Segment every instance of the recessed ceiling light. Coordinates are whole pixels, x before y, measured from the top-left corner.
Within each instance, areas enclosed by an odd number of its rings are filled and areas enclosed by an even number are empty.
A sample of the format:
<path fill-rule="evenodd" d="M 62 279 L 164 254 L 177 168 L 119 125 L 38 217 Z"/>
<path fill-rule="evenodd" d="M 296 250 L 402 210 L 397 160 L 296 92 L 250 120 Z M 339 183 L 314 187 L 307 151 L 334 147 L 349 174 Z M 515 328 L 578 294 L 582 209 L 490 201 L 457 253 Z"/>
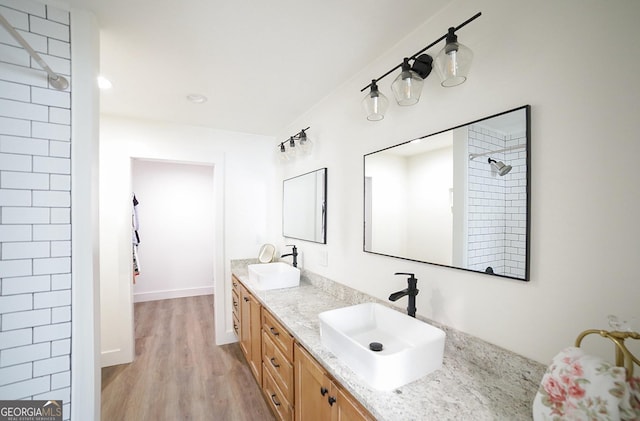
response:
<path fill-rule="evenodd" d="M 191 94 L 187 95 L 187 98 L 190 102 L 198 104 L 204 103 L 207 101 L 207 97 L 203 95 L 199 94 Z"/>
<path fill-rule="evenodd" d="M 97 81 L 99 89 L 103 90 L 107 90 L 112 88 L 112 83 L 107 79 L 103 76 L 98 76 L 97 79 Z"/>

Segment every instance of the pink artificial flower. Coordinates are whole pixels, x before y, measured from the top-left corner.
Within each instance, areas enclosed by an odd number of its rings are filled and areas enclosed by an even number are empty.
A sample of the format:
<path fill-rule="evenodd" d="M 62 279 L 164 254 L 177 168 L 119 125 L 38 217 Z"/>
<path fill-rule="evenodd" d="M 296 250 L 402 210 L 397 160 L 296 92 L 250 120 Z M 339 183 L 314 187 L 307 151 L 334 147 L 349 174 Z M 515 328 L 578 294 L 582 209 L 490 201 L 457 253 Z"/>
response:
<path fill-rule="evenodd" d="M 554 403 L 563 403 L 566 399 L 566 392 L 564 388 L 555 379 L 550 377 L 547 380 L 544 385 L 544 388 L 548 395 L 551 402 Z"/>
<path fill-rule="evenodd" d="M 578 362 L 574 362 L 576 363 L 571 364 L 569 368 L 569 369 L 571 373 L 574 377 L 582 377 L 584 374 L 583 368 L 581 364 Z"/>
<path fill-rule="evenodd" d="M 575 399 L 580 399 L 584 397 L 585 395 L 585 390 L 578 385 L 580 384 L 575 383 L 571 385 L 570 385 L 568 389 L 568 392 L 571 397 Z"/>

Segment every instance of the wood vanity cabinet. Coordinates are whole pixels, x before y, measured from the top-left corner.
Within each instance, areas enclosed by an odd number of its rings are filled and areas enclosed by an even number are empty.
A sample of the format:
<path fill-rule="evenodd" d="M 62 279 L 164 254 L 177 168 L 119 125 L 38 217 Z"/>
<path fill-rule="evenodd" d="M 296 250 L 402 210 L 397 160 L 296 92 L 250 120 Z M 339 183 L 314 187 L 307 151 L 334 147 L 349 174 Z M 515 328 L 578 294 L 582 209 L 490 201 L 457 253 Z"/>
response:
<path fill-rule="evenodd" d="M 331 379 L 319 363 L 300 345 L 296 344 L 294 353 L 295 369 L 295 421 L 374 421 L 373 417 L 349 394 Z"/>
<path fill-rule="evenodd" d="M 260 328 L 261 324 L 261 315 L 262 307 L 255 297 L 234 277 L 231 281 L 238 284 L 240 312 L 239 313 L 239 333 L 240 345 L 242 350 L 254 376 L 260 385 L 262 384 L 262 369 L 261 332 Z"/>
<path fill-rule="evenodd" d="M 294 385 L 294 372 L 293 359 L 294 339 L 290 333 L 264 308 L 262 313 L 263 387 L 263 392 L 274 413 L 283 421 L 293 421 Z"/>
<path fill-rule="evenodd" d="M 276 416 L 281 421 L 373 421 L 374 419 L 352 396 L 341 388 L 337 382 L 333 381 L 322 367 L 301 345 L 297 343 L 289 332 L 249 291 L 236 276 L 232 276 L 233 327 L 240 342 L 240 346 L 255 377 L 261 387 L 267 402 Z"/>

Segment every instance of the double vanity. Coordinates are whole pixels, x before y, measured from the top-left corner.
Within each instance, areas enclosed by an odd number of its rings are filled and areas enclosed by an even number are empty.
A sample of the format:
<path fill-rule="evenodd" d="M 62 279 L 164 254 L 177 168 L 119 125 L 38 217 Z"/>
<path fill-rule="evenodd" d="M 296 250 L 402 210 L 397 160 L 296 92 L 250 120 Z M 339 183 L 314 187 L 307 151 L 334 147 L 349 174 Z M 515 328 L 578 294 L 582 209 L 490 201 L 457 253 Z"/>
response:
<path fill-rule="evenodd" d="M 376 299 L 310 272 L 302 271 L 298 287 L 290 266 L 283 263 L 254 266 L 252 260 L 231 261 L 234 316 L 234 328 L 251 369 L 274 413 L 282 420 L 326 419 L 331 420 L 432 420 L 487 419 L 530 420 L 532 401 L 545 369 L 543 365 L 449 328 L 411 318 Z"/>

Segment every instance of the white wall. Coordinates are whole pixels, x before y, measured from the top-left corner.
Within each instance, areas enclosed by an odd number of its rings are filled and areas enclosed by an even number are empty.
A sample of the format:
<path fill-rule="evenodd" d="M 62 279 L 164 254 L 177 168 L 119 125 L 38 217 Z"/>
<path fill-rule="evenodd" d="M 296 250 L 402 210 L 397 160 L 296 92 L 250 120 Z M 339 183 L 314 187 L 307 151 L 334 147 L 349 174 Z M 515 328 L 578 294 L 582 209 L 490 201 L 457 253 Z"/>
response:
<path fill-rule="evenodd" d="M 71 376 L 72 391 L 71 420 L 99 419 L 101 396 L 100 347 L 99 254 L 98 200 L 99 106 L 97 79 L 99 68 L 99 35 L 95 16 L 85 11 L 71 9 L 72 54 L 74 58 L 72 68 L 74 89 L 71 100 L 73 104 L 72 115 L 72 197 L 72 320 Z"/>
<path fill-rule="evenodd" d="M 134 302 L 138 302 L 198 295 L 213 294 L 214 266 L 213 262 L 215 233 L 212 215 L 214 214 L 213 187 L 213 166 L 184 164 L 162 161 L 154 161 L 134 159 L 132 165 L 132 186 L 139 204 L 136 208 L 140 225 L 138 232 L 141 242 L 138 248 L 138 257 L 140 268 L 134 287 Z"/>
<path fill-rule="evenodd" d="M 452 239 L 453 223 L 451 190 L 453 186 L 453 147 L 449 146 L 410 157 L 408 161 L 407 181 L 408 195 L 411 199 L 408 211 L 407 231 L 408 247 L 406 256 L 419 260 L 427 260 L 452 265 Z M 435 237 L 439 241 L 432 241 Z"/>
<path fill-rule="evenodd" d="M 133 320 L 130 211 L 131 201 L 131 158 L 167 160 L 213 165 L 214 203 L 213 217 L 215 233 L 214 280 L 216 284 L 215 299 L 215 326 L 217 343 L 235 342 L 230 319 L 231 312 L 230 295 L 226 280 L 230 279 L 229 260 L 257 256 L 260 245 L 277 234 L 267 221 L 279 218 L 266 205 L 267 199 L 277 195 L 281 184 L 276 180 L 274 172 L 275 142 L 272 138 L 220 131 L 199 127 L 130 120 L 102 115 L 101 124 L 100 163 L 101 167 L 100 194 L 102 345 L 102 366 L 127 362 L 133 360 Z"/>
<path fill-rule="evenodd" d="M 640 28 L 635 21 L 640 14 L 640 2 L 629 0 L 612 2 L 574 0 L 556 1 L 458 0 L 424 25 L 280 133 L 282 139 L 308 125 L 316 145 L 313 158 L 282 166 L 282 179 L 320 167 L 328 166 L 328 227 L 327 246 L 299 242 L 306 268 L 385 300 L 390 293 L 406 286 L 406 279 L 392 276 L 395 271 L 415 272 L 419 280 L 418 313 L 544 363 L 564 347 L 571 344 L 583 329 L 606 328 L 606 315 L 612 313 L 635 318 L 638 330 L 640 286 L 636 262 L 640 253 L 639 195 L 638 191 L 640 144 L 637 138 L 637 102 L 640 97 L 640 43 Z M 531 282 L 523 282 L 362 253 L 363 154 L 525 104 L 532 104 Z M 448 26 L 456 26 L 480 10 L 484 15 L 459 32 L 459 41 L 474 49 L 475 61 L 468 82 L 455 88 L 441 88 L 435 74 L 427 78 L 420 103 L 410 108 L 392 105 L 383 122 L 368 122 L 360 110 L 361 87 L 444 33 Z M 378 85 L 389 96 L 392 75 Z M 320 265 L 321 254 L 328 253 L 328 267 Z M 607 357 L 612 355 L 610 344 L 603 344 Z"/>
<path fill-rule="evenodd" d="M 408 210 L 403 204 L 407 203 L 407 191 L 408 187 L 405 182 L 407 178 L 407 164 L 404 157 L 387 154 L 378 154 L 367 157 L 367 176 L 371 181 L 371 207 L 377 211 L 372 214 L 370 226 L 371 230 L 371 245 L 368 249 L 383 254 L 395 255 L 407 253 L 407 232 Z M 328 182 L 328 188 L 332 186 Z"/>

